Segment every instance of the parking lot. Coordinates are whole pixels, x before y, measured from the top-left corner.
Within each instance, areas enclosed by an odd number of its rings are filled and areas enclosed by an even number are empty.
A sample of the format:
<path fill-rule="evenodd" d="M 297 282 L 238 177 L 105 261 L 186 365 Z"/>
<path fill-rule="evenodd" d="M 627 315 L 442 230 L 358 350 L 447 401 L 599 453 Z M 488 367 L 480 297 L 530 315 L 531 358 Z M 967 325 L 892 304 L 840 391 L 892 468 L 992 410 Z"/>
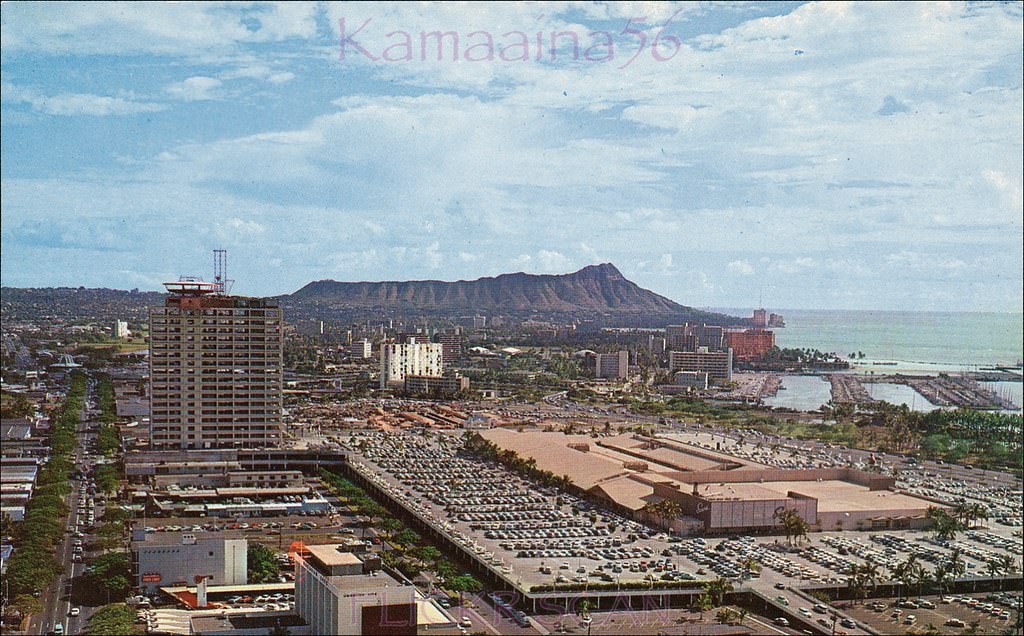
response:
<path fill-rule="evenodd" d="M 1014 605 L 1019 606 L 1021 596 L 1019 592 L 1011 594 L 984 594 L 914 597 L 900 607 L 891 599 L 867 599 L 865 603 L 844 607 L 844 611 L 861 623 L 869 625 L 877 631 L 886 634 L 918 634 L 926 632 L 929 625 L 936 626 L 943 633 L 963 633 L 976 624 L 974 633 L 987 634 L 1003 633 L 1011 626 L 1016 615 Z"/>
<path fill-rule="evenodd" d="M 389 493 L 443 528 L 454 540 L 472 550 L 478 559 L 498 569 L 508 580 L 526 591 L 532 586 L 601 583 L 634 584 L 727 577 L 756 589 L 779 583 L 797 586 L 809 583 L 844 584 L 851 567 L 870 561 L 879 566 L 879 580 L 887 580 L 896 566 L 914 554 L 928 572 L 954 558 L 961 562 L 966 573 L 986 575 L 989 562 L 1010 559 L 1013 571 L 1019 571 L 1019 542 L 1005 525 L 963 533 L 954 541 L 938 541 L 929 532 L 909 530 L 812 533 L 810 539 L 791 549 L 782 537 L 682 538 L 670 536 L 548 486 L 525 480 L 501 465 L 459 452 L 462 443 L 456 436 L 440 434 L 430 440 L 408 433 L 360 431 L 343 443 L 362 446 L 369 474 Z"/>

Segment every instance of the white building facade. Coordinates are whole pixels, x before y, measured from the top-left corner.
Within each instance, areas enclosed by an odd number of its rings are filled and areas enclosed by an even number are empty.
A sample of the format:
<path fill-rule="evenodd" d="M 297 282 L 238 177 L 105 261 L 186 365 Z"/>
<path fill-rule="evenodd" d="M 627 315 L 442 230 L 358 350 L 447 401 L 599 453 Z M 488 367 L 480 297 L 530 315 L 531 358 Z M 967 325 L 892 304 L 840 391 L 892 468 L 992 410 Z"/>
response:
<path fill-rule="evenodd" d="M 443 346 L 439 343 L 415 343 L 405 344 L 383 343 L 381 349 L 380 388 L 386 388 L 390 386 L 403 386 L 406 375 L 440 377 L 443 373 Z"/>

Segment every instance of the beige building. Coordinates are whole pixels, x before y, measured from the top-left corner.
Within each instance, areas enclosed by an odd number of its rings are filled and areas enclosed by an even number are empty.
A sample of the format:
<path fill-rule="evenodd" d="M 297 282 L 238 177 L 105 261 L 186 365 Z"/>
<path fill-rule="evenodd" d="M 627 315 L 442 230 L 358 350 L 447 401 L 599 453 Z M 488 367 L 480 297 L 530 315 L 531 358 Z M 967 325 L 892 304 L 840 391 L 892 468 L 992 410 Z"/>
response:
<path fill-rule="evenodd" d="M 282 310 L 271 300 L 220 295 L 210 284 L 199 283 L 167 283 L 169 294 L 165 306 L 150 308 L 150 354 L 151 442 L 153 447 L 189 449 L 272 446 L 281 440 L 282 384 Z"/>
<path fill-rule="evenodd" d="M 439 343 L 418 343 L 414 342 L 401 344 L 385 343 L 381 345 L 380 368 L 380 388 L 395 387 L 403 387 L 406 376 L 426 376 L 439 377 L 443 375 L 443 345 Z"/>
<path fill-rule="evenodd" d="M 470 388 L 470 379 L 456 373 L 447 375 L 441 377 L 429 376 L 407 375 L 404 381 L 404 390 L 409 393 L 428 395 L 436 393 L 447 395 L 453 395 Z"/>

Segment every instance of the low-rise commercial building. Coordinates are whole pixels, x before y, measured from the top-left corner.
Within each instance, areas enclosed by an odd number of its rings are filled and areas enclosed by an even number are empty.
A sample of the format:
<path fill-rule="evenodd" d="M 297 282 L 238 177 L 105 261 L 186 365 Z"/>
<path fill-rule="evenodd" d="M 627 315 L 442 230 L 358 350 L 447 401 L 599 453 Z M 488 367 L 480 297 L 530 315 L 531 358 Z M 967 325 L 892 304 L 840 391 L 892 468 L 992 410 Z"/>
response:
<path fill-rule="evenodd" d="M 418 375 L 407 375 L 404 382 L 404 390 L 409 393 L 423 395 L 441 394 L 447 396 L 455 395 L 460 392 L 470 390 L 470 379 L 457 374 L 450 374 L 445 376 L 438 377 Z"/>
<path fill-rule="evenodd" d="M 131 544 L 133 577 L 138 588 L 146 593 L 155 593 L 160 587 L 178 584 L 191 585 L 201 576 L 214 585 L 243 585 L 247 583 L 247 540 L 238 536 L 227 537 L 221 532 L 207 537 L 201 534 L 174 532 L 148 533 L 138 530 Z"/>

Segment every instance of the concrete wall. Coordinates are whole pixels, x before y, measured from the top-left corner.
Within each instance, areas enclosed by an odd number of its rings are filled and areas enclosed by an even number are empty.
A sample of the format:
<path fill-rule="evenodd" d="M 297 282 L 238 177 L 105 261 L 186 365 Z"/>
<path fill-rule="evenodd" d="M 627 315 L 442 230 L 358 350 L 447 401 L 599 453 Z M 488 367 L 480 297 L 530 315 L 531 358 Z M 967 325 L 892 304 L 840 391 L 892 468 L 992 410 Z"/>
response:
<path fill-rule="evenodd" d="M 194 544 L 132 544 L 135 555 L 135 574 L 138 585 L 148 593 L 153 593 L 160 587 L 180 581 L 192 586 L 196 576 L 203 575 L 208 577 L 209 585 L 243 585 L 247 583 L 247 539 L 197 539 Z M 147 575 L 159 575 L 159 581 L 143 581 Z"/>

